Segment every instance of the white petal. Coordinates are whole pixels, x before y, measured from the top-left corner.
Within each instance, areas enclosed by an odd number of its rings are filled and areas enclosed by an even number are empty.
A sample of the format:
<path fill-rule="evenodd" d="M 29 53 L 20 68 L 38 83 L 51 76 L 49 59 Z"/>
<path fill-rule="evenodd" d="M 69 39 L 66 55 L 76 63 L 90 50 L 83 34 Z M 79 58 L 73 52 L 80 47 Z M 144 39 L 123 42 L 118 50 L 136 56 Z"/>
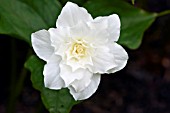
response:
<path fill-rule="evenodd" d="M 76 4 L 69 2 L 67 2 L 65 6 L 63 8 L 60 15 L 59 16 L 57 20 L 56 25 L 58 27 L 71 27 L 82 21 L 91 21 L 92 19 L 91 15 L 89 14 L 85 8 L 80 7 Z"/>
<path fill-rule="evenodd" d="M 93 22 L 88 24 L 90 25 L 88 26 L 92 26 L 90 27 L 94 29 L 100 29 L 98 30 L 104 29 L 102 30 L 107 30 L 107 31 L 109 35 L 110 40 L 109 38 L 109 40 L 113 42 L 113 41 L 117 41 L 119 39 L 120 31 L 120 20 L 117 14 L 113 14 L 109 16 L 99 17 L 95 18 Z"/>
<path fill-rule="evenodd" d="M 73 56 L 69 56 L 69 50 L 67 53 L 67 58 L 65 62 L 65 64 L 69 65 L 71 68 L 73 72 L 78 69 L 81 68 L 85 69 L 86 67 L 87 69 L 86 65 L 93 65 L 92 59 L 90 55 L 86 55 L 86 56 L 79 59 L 78 61 L 72 58 L 71 57 Z"/>
<path fill-rule="evenodd" d="M 63 32 L 63 30 L 56 28 L 51 28 L 47 31 L 49 31 L 51 39 L 51 42 L 54 44 L 58 44 L 62 42 L 64 42 L 64 40 L 66 36 L 65 37 L 65 32 Z"/>
<path fill-rule="evenodd" d="M 112 43 L 114 44 L 110 44 L 110 48 L 112 53 L 114 54 L 115 62 L 116 66 L 108 71 L 109 73 L 113 73 L 120 70 L 124 68 L 127 63 L 128 58 L 128 54 L 127 53 L 124 49 L 123 47 L 116 43 Z"/>
<path fill-rule="evenodd" d="M 83 73 L 84 75 L 82 79 L 78 80 L 76 80 L 73 82 L 71 84 L 77 93 L 78 92 L 79 92 L 83 90 L 89 85 L 91 81 L 91 78 L 93 75 L 94 74 L 89 71 L 85 71 L 87 72 Z"/>
<path fill-rule="evenodd" d="M 91 29 L 87 24 L 86 22 L 80 22 L 78 23 L 74 26 L 75 27 L 70 28 L 70 33 L 71 37 L 75 40 L 77 40 L 77 38 L 86 38 L 84 37 L 88 36 L 89 33 L 92 34 Z"/>
<path fill-rule="evenodd" d="M 68 87 L 70 91 L 70 92 L 76 101 L 77 100 L 83 100 L 89 98 L 91 96 L 93 95 L 91 94 L 94 94 L 98 87 L 100 82 L 101 75 L 97 74 L 94 74 L 92 78 L 91 77 L 91 82 L 84 90 L 80 92 L 76 92 L 73 87 L 69 86 L 71 87 Z"/>
<path fill-rule="evenodd" d="M 67 65 L 60 63 L 60 75 L 63 80 L 64 80 L 66 87 L 70 85 L 73 81 L 82 79 L 83 78 L 85 73 L 89 73 L 88 70 L 80 68 L 73 72 L 71 67 Z"/>
<path fill-rule="evenodd" d="M 66 63 L 69 67 L 70 65 L 70 67 L 73 72 L 80 68 L 84 68 L 82 64 L 77 62 L 77 61 L 70 59 L 71 60 L 67 60 Z"/>
<path fill-rule="evenodd" d="M 66 51 L 68 47 L 67 43 L 71 42 L 70 41 L 69 35 L 68 32 L 69 34 L 69 29 L 65 28 L 50 28 L 49 31 L 52 44 L 52 45 L 55 49 L 55 54 L 57 54 L 63 57 L 64 57 L 65 53 L 65 51 Z"/>
<path fill-rule="evenodd" d="M 60 76 L 60 71 L 59 64 L 61 60 L 61 58 L 59 56 L 53 55 L 44 67 L 43 76 L 44 74 L 44 81 L 45 87 L 47 87 L 51 89 L 60 89 L 64 87 L 65 87 L 65 86 L 64 82 Z"/>
<path fill-rule="evenodd" d="M 110 49 L 106 46 L 102 46 L 98 48 L 95 50 L 94 56 L 92 56 L 93 65 L 91 68 L 89 65 L 89 70 L 90 70 L 94 73 L 99 73 L 104 74 L 102 73 L 107 73 L 108 70 L 113 68 L 115 67 L 114 56 L 110 51 Z"/>
<path fill-rule="evenodd" d="M 32 33 L 31 38 L 33 48 L 35 52 L 39 57 L 40 58 L 46 61 L 50 58 L 54 51 L 54 49 L 51 45 L 50 36 L 48 31 L 44 30 L 39 30 L 41 31 L 38 31 L 34 33 Z"/>
<path fill-rule="evenodd" d="M 100 28 L 92 29 L 91 26 L 90 28 L 88 24 L 89 23 L 81 22 L 79 23 L 73 27 L 71 28 L 70 29 L 70 35 L 73 40 L 82 40 L 86 42 L 90 45 L 91 43 L 94 46 L 100 46 L 101 44 L 105 45 L 105 44 L 109 39 L 110 37 L 108 32 L 104 29 L 98 29 Z"/>
<path fill-rule="evenodd" d="M 69 32 L 70 32 L 68 28 L 51 28 L 47 31 L 49 31 L 52 44 L 56 45 L 54 44 L 56 44 L 68 42 L 70 40 L 69 37 Z"/>

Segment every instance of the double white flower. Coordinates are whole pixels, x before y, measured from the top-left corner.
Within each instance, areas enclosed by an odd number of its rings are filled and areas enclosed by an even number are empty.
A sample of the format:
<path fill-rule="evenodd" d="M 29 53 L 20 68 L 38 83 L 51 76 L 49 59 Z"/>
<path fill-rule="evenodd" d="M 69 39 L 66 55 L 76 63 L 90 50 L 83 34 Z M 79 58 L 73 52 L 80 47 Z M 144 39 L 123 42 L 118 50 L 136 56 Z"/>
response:
<path fill-rule="evenodd" d="M 115 14 L 109 16 L 103 17 L 98 17 L 94 19 L 92 17 L 87 11 L 87 10 L 71 2 L 67 2 L 63 8 L 57 20 L 56 24 L 56 28 L 51 28 L 47 31 L 48 30 L 41 30 L 34 33 L 31 35 L 33 48 L 36 54 L 42 59 L 46 62 L 43 73 L 44 77 L 44 81 L 45 87 L 52 89 L 56 89 L 56 90 L 67 87 L 69 89 L 75 100 L 81 100 L 89 98 L 97 89 L 100 82 L 101 74 L 108 73 L 113 73 L 121 69 L 125 66 L 127 62 L 128 56 L 125 50 L 121 46 L 116 43 L 118 40 L 120 33 L 120 21 L 119 17 Z"/>

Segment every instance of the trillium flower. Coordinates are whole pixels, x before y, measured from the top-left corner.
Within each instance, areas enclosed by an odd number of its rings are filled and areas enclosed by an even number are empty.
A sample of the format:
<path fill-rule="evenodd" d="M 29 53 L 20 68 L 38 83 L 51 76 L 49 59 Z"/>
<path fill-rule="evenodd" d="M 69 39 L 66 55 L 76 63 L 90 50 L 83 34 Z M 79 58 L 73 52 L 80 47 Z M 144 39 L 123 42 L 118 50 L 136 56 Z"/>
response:
<path fill-rule="evenodd" d="M 56 28 L 51 28 L 48 30 L 42 30 L 32 33 L 31 37 L 33 48 L 38 57 L 42 59 L 46 62 L 43 73 L 44 77 L 44 84 L 46 88 L 58 90 L 62 88 L 68 88 L 75 100 L 81 100 L 89 98 L 96 91 L 98 87 L 100 82 L 101 74 L 108 73 L 113 73 L 120 70 L 125 67 L 128 57 L 127 52 L 120 45 L 116 43 L 118 41 L 120 33 L 120 20 L 117 14 L 113 14 L 109 16 L 99 17 L 93 19 L 92 17 L 87 11 L 87 10 L 71 2 L 67 2 L 63 8 L 60 15 L 58 17 L 56 24 Z"/>

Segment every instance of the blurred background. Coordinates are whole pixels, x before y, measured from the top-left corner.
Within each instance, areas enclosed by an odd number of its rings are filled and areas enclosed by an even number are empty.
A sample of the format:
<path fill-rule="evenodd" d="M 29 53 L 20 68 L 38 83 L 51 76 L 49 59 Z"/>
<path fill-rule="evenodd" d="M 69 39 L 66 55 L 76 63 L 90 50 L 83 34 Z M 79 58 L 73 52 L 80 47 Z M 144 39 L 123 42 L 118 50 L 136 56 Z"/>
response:
<path fill-rule="evenodd" d="M 102 75 L 102 80 L 100 84 L 99 88 L 95 94 L 89 99 L 79 104 L 74 106 L 71 113 L 170 113 L 170 15 L 166 15 L 158 18 L 156 20 L 146 31 L 143 38 L 141 46 L 135 50 L 130 50 L 125 47 L 129 55 L 129 60 L 127 66 L 122 70 L 116 73 L 107 75 Z M 0 35 L 0 69 L 1 73 L 0 84 L 0 113 L 48 113 L 41 101 L 40 93 L 32 87 L 32 84 L 30 78 L 30 72 L 26 69 L 23 68 L 25 62 L 29 55 L 33 53 L 29 46 L 26 42 L 16 39 L 10 37 L 6 35 Z M 159 12 L 167 10 L 170 10 L 170 0 L 136 0 L 134 6 L 138 7 L 150 12 Z M 83 2 L 83 0 L 80 0 L 79 3 Z M 66 0 L 61 3 L 65 4 Z M 132 3 L 130 0 L 126 2 Z"/>

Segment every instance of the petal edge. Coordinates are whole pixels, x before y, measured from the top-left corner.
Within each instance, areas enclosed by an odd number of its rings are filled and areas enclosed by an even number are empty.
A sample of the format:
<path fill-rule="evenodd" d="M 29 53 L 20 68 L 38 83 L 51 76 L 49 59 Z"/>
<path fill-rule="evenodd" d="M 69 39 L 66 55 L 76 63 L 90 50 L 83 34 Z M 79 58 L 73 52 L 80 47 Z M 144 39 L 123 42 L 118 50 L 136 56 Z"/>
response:
<path fill-rule="evenodd" d="M 51 45 L 51 42 L 49 32 L 46 30 L 42 30 L 38 31 L 34 33 L 31 34 L 31 40 L 33 48 L 38 57 L 44 60 L 44 61 L 48 61 L 49 57 L 50 58 L 54 51 L 54 49 Z"/>
<path fill-rule="evenodd" d="M 59 16 L 58 17 L 56 24 L 56 27 L 71 27 L 75 25 L 81 21 L 91 21 L 92 19 L 91 15 L 89 14 L 85 8 L 81 7 L 78 6 L 78 5 L 71 2 L 67 2 L 65 6 L 63 8 Z"/>

